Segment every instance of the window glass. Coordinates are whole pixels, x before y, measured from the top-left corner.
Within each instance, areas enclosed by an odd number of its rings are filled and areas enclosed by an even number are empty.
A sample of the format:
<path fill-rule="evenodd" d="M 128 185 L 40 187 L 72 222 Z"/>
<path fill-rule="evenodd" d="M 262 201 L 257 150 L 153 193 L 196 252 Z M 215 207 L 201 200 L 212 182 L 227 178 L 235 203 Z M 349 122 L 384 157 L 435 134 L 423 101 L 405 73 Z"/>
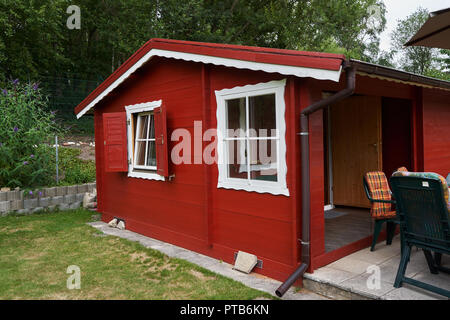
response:
<path fill-rule="evenodd" d="M 228 177 L 233 178 L 272 181 L 277 181 L 277 164 L 276 117 L 275 94 L 269 94 L 265 95 L 252 96 L 235 99 L 226 100 L 227 122 L 227 132 L 228 172 Z M 250 155 L 250 168 L 247 164 L 247 159 Z M 245 122 L 248 116 L 249 123 Z M 248 100 L 248 107 L 246 104 Z"/>
<path fill-rule="evenodd" d="M 249 97 L 249 125 L 250 129 L 249 136 L 254 137 L 261 137 L 276 136 L 276 124 L 275 101 L 275 94 L 271 94 L 267 95 L 264 95 Z"/>
<path fill-rule="evenodd" d="M 146 142 L 144 141 L 137 141 L 135 147 L 136 156 L 135 157 L 135 164 L 137 165 L 141 165 L 141 166 L 145 165 L 145 158 Z"/>
<path fill-rule="evenodd" d="M 277 141 L 273 139 L 267 139 L 265 140 L 252 140 L 249 142 L 250 148 L 250 179 L 254 180 L 273 181 L 278 181 L 277 172 Z"/>
<path fill-rule="evenodd" d="M 154 127 L 154 117 L 152 113 L 150 116 L 149 114 L 149 134 L 148 138 L 153 139 L 155 138 Z"/>
<path fill-rule="evenodd" d="M 148 115 L 144 115 L 146 116 L 139 116 L 138 125 L 139 126 L 138 131 L 137 138 L 140 139 L 146 139 L 148 132 Z"/>
<path fill-rule="evenodd" d="M 226 136 L 245 136 L 246 124 L 246 101 L 245 97 L 237 99 L 227 100 L 227 132 Z"/>
<path fill-rule="evenodd" d="M 148 166 L 156 166 L 156 150 L 155 141 L 148 141 L 147 163 L 145 164 Z"/>
<path fill-rule="evenodd" d="M 136 133 L 135 146 L 135 153 L 134 162 L 135 166 L 139 166 L 140 169 L 153 169 L 156 165 L 156 148 L 155 144 L 154 123 L 154 119 L 153 114 L 146 113 L 144 114 L 138 114 L 137 117 Z"/>
<path fill-rule="evenodd" d="M 248 178 L 247 153 L 247 148 L 245 140 L 231 140 L 227 142 L 228 148 L 228 176 L 231 178 L 246 179 Z"/>

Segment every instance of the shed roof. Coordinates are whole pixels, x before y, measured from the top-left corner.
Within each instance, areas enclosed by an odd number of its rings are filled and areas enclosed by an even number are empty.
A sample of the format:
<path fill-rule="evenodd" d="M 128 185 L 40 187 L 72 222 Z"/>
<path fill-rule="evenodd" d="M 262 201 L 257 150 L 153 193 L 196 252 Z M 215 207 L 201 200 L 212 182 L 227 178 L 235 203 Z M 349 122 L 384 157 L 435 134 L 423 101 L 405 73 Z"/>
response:
<path fill-rule="evenodd" d="M 257 70 L 301 77 L 309 77 L 321 80 L 339 81 L 342 63 L 345 59 L 344 55 L 339 54 L 312 52 L 235 45 L 161 39 L 151 39 L 139 49 L 101 84 L 86 97 L 74 110 L 78 118 L 87 112 L 124 81 L 134 72 L 155 56 L 165 57 L 197 62 L 208 63 L 243 69 Z"/>
<path fill-rule="evenodd" d="M 411 85 L 440 88 L 446 90 L 450 90 L 450 82 L 423 76 L 356 60 L 345 61 L 345 55 L 339 54 L 312 52 L 236 45 L 162 39 L 150 39 L 81 102 L 75 109 L 77 119 L 90 110 L 138 69 L 155 56 L 233 67 L 241 69 L 257 70 L 301 77 L 308 77 L 323 80 L 339 81 L 343 64 L 347 62 L 355 67 L 360 75 L 377 77 L 387 80 L 397 81 Z"/>

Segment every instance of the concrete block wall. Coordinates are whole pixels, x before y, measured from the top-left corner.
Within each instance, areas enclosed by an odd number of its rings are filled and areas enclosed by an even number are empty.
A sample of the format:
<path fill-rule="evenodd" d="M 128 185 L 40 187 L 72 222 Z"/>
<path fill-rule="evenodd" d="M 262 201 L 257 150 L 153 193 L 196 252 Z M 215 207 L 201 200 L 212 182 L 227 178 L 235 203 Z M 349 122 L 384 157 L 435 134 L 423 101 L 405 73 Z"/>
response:
<path fill-rule="evenodd" d="M 89 192 L 91 193 L 96 187 L 96 182 L 78 185 L 62 186 L 45 188 L 29 192 L 25 192 L 22 190 L 0 191 L 0 216 L 4 216 L 12 213 L 29 214 L 45 210 L 53 211 L 54 210 L 62 210 L 75 209 L 82 206 L 83 200 L 85 193 Z"/>

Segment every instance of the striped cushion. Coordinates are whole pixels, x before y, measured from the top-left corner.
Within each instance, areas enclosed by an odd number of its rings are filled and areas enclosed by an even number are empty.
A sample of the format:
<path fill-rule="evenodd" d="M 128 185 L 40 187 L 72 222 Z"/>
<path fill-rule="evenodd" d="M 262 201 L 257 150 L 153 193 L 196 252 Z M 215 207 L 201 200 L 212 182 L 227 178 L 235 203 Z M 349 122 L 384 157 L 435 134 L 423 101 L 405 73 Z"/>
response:
<path fill-rule="evenodd" d="M 450 192 L 449 187 L 447 184 L 446 179 L 442 176 L 436 173 L 430 172 L 412 172 L 396 171 L 398 172 L 394 172 L 392 176 L 409 176 L 427 178 L 436 178 L 440 180 L 441 182 L 444 198 L 447 204 L 447 208 L 450 215 Z"/>
<path fill-rule="evenodd" d="M 369 193 L 372 198 L 376 200 L 391 200 L 391 194 L 387 179 L 384 173 L 380 171 L 366 173 L 365 178 L 368 185 Z M 390 203 L 372 202 L 371 207 L 371 214 L 372 218 L 377 219 L 382 219 L 395 217 L 395 211 L 392 210 Z"/>

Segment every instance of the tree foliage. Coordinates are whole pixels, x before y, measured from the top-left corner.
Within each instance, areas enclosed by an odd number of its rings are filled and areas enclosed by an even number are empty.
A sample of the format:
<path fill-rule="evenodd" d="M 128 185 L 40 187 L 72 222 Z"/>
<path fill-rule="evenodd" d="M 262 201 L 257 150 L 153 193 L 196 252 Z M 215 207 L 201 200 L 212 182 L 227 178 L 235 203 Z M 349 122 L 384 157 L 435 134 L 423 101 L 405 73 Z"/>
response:
<path fill-rule="evenodd" d="M 403 70 L 419 74 L 425 74 L 432 69 L 433 58 L 435 58 L 437 52 L 435 49 L 421 46 L 414 46 L 404 47 L 404 44 L 414 36 L 428 18 L 429 13 L 426 9 L 420 8 L 404 19 L 399 21 L 396 28 L 391 36 L 394 52 L 398 57 L 398 64 Z"/>
<path fill-rule="evenodd" d="M 40 75 L 55 75 L 74 73 L 86 79 L 96 79 L 107 76 L 149 39 L 154 37 L 283 48 L 336 52 L 340 52 L 359 59 L 370 59 L 378 54 L 379 33 L 385 28 L 385 8 L 381 0 L 193 0 L 78 0 L 77 4 L 81 10 L 81 29 L 68 29 L 65 22 L 69 16 L 65 9 L 73 2 L 69 0 L 0 0 L 0 81 L 9 78 L 34 79 Z M 373 7 L 377 10 L 377 24 L 369 23 L 373 16 Z"/>

